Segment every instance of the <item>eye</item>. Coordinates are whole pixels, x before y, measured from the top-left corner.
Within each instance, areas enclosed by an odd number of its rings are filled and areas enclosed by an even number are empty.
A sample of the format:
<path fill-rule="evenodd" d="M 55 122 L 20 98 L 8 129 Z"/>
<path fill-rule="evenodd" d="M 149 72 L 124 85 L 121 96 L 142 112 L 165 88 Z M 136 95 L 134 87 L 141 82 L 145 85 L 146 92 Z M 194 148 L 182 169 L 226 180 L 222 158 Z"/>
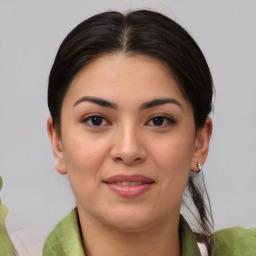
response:
<path fill-rule="evenodd" d="M 88 115 L 90 116 L 86 116 L 82 121 L 82 122 L 87 124 L 87 125 L 95 127 L 100 126 L 105 126 L 110 125 L 109 121 L 106 120 L 103 116 L 99 115 Z"/>
<path fill-rule="evenodd" d="M 157 116 L 155 116 L 150 119 L 146 124 L 150 126 L 167 126 L 171 124 L 174 124 L 175 123 L 173 119 L 167 116 L 159 115 Z"/>

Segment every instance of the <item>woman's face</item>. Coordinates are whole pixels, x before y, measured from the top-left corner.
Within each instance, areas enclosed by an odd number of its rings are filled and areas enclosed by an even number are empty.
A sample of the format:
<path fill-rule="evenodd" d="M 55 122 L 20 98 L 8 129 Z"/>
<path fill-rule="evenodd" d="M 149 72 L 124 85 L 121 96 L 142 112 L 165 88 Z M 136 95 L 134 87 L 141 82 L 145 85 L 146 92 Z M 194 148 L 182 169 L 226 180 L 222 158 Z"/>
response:
<path fill-rule="evenodd" d="M 156 59 L 144 56 L 126 56 L 120 53 L 106 55 L 98 58 L 82 69 L 75 77 L 63 101 L 61 116 L 61 139 L 57 134 L 52 125 L 51 118 L 48 122 L 48 131 L 51 139 L 56 160 L 56 169 L 63 174 L 67 173 L 73 191 L 76 197 L 80 218 L 90 218 L 115 228 L 128 230 L 143 229 L 169 221 L 179 215 L 181 200 L 188 178 L 191 169 L 197 171 L 197 162 L 204 163 L 207 153 L 209 139 L 210 135 L 209 128 L 204 128 L 196 134 L 192 108 L 190 104 L 183 96 L 167 65 Z"/>

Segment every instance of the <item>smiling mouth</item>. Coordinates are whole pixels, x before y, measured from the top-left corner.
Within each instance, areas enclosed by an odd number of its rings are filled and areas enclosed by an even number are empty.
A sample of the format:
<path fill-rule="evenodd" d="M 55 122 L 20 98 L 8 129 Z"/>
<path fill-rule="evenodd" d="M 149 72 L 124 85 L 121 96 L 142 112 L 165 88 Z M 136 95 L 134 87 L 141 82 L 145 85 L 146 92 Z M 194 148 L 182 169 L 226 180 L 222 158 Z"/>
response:
<path fill-rule="evenodd" d="M 121 197 L 130 198 L 136 197 L 144 193 L 150 189 L 155 182 L 150 178 L 140 175 L 133 175 L 129 176 L 125 175 L 117 175 L 109 178 L 103 181 L 110 189 L 110 190 L 114 192 Z"/>
<path fill-rule="evenodd" d="M 102 182 L 109 184 L 116 184 L 122 186 L 135 186 L 145 184 L 154 183 L 154 179 L 153 181 L 151 178 L 141 175 L 115 175 L 108 178 L 106 179 Z"/>
<path fill-rule="evenodd" d="M 137 181 L 130 182 L 124 181 L 122 182 L 111 182 L 113 183 L 104 182 L 107 184 L 115 184 L 121 186 L 137 186 L 145 184 L 151 184 L 155 182 L 152 182 L 144 183 L 140 181 L 136 182 Z"/>

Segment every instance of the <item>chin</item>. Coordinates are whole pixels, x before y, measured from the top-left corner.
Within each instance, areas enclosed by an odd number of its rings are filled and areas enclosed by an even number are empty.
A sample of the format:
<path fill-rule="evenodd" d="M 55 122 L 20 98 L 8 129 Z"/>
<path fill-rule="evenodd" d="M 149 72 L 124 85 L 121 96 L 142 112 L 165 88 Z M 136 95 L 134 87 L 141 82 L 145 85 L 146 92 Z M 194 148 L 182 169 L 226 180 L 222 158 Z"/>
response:
<path fill-rule="evenodd" d="M 121 221 L 113 223 L 111 223 L 113 228 L 122 232 L 132 233 L 137 232 L 141 232 L 145 231 L 149 229 L 153 226 L 153 223 L 152 223 L 148 221 L 140 221 L 136 220 L 136 221 L 129 220 L 126 220 L 122 221 L 121 223 Z"/>
<path fill-rule="evenodd" d="M 131 212 L 129 213 L 122 213 L 116 214 L 112 213 L 110 218 L 106 219 L 105 217 L 103 221 L 107 224 L 107 225 L 117 230 L 124 232 L 141 232 L 149 229 L 155 225 L 160 221 L 161 221 L 159 217 L 157 218 L 153 218 L 152 214 L 147 214 L 139 212 Z"/>

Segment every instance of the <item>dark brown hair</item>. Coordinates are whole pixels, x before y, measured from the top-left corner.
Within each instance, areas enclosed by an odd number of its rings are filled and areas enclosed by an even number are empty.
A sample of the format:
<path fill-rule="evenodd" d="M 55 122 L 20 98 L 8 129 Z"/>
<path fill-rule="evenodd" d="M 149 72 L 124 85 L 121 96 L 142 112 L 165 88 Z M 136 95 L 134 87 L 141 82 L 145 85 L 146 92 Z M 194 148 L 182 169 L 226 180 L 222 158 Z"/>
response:
<path fill-rule="evenodd" d="M 168 64 L 170 68 L 170 72 L 174 75 L 184 96 L 192 104 L 196 131 L 204 126 L 207 117 L 212 109 L 213 84 L 211 74 L 205 58 L 197 44 L 185 29 L 184 29 L 174 21 L 159 13 L 145 10 L 131 12 L 126 15 L 116 12 L 107 12 L 96 15 L 82 22 L 70 32 L 61 45 L 59 49 L 50 73 L 48 92 L 48 105 L 55 127 L 61 136 L 61 109 L 63 100 L 73 78 L 82 68 L 95 58 L 108 53 L 121 52 L 130 56 L 143 55 L 150 56 L 158 59 Z M 188 206 L 198 224 L 197 238 L 209 247 L 213 227 L 213 223 L 211 209 L 203 177 L 201 174 L 196 176 L 191 172 L 185 193 L 184 202 L 186 206 L 188 197 L 195 207 Z"/>

